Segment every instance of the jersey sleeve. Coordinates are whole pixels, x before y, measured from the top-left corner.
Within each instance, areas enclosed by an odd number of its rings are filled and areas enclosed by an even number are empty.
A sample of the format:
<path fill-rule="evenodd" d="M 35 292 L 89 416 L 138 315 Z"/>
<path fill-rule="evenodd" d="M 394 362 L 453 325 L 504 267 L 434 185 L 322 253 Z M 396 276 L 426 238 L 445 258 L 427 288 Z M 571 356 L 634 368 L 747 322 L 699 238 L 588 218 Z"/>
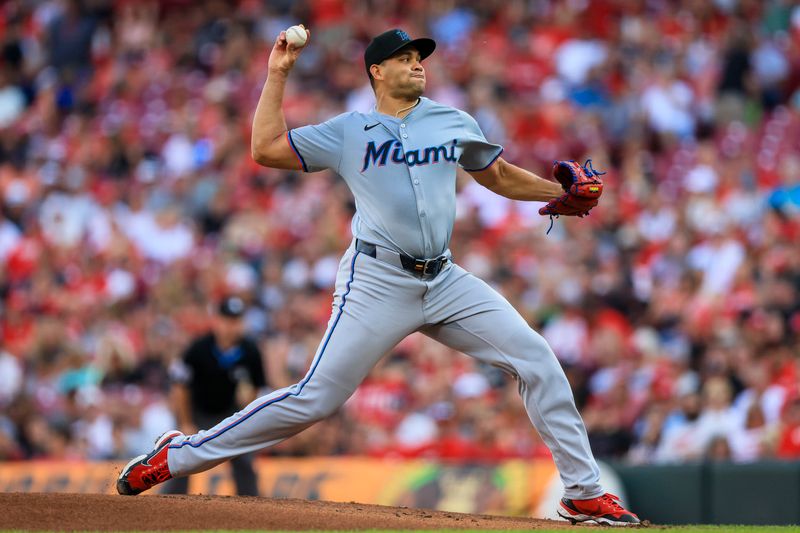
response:
<path fill-rule="evenodd" d="M 463 150 L 459 159 L 459 163 L 466 171 L 475 171 L 484 170 L 493 164 L 502 153 L 504 148 L 500 145 L 488 142 L 475 119 L 467 113 L 461 112 L 466 135 L 464 139 L 459 139 L 459 144 L 463 144 Z"/>
<path fill-rule="evenodd" d="M 342 114 L 322 123 L 314 125 L 308 125 L 287 131 L 287 138 L 292 149 L 298 157 L 305 172 L 314 172 L 326 169 L 331 169 L 338 172 L 343 151 L 343 123 Z"/>

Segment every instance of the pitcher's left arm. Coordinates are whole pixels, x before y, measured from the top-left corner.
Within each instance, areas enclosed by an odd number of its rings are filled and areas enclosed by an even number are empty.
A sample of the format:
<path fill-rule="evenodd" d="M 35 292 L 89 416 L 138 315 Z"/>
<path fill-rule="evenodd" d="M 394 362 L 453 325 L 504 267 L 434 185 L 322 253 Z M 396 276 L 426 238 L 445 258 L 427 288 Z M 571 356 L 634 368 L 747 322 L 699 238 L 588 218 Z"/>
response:
<path fill-rule="evenodd" d="M 549 201 L 563 195 L 564 191 L 560 184 L 543 178 L 533 173 L 509 163 L 500 157 L 490 166 L 484 170 L 474 171 L 469 171 L 470 175 L 480 184 L 499 195 L 515 200 L 530 201 Z"/>

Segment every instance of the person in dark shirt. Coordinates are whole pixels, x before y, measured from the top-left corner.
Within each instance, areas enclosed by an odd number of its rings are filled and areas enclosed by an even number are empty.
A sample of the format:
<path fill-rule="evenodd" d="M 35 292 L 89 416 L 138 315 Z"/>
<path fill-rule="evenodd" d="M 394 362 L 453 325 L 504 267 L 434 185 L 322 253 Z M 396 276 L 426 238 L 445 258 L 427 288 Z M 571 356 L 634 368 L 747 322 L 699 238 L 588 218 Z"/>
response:
<path fill-rule="evenodd" d="M 198 429 L 214 427 L 221 419 L 231 415 L 258 397 L 266 386 L 265 374 L 260 350 L 254 341 L 244 336 L 243 316 L 246 309 L 244 301 L 238 297 L 227 297 L 222 300 L 213 319 L 212 331 L 194 339 L 184 353 L 182 359 L 174 364 L 171 372 L 173 383 L 171 392 L 180 429 L 187 434 L 195 434 Z M 239 495 L 258 495 L 256 475 L 253 466 L 253 454 L 246 454 L 232 460 L 233 477 Z M 186 493 L 188 489 L 188 478 L 180 478 L 172 481 L 165 491 L 171 493 Z"/>

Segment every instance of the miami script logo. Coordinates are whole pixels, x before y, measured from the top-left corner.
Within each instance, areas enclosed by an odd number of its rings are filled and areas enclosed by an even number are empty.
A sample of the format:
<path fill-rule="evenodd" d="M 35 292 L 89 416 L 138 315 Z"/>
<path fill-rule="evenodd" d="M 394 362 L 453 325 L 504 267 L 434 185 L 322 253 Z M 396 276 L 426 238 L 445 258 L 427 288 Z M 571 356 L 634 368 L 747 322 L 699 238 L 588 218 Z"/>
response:
<path fill-rule="evenodd" d="M 405 163 L 409 167 L 439 163 L 441 161 L 456 162 L 455 150 L 457 143 L 457 138 L 448 145 L 441 145 L 403 152 L 403 146 L 399 141 L 393 140 L 384 141 L 378 148 L 373 140 L 369 142 L 366 147 L 362 172 L 366 171 L 371 165 L 385 166 L 388 161 L 397 164 Z"/>

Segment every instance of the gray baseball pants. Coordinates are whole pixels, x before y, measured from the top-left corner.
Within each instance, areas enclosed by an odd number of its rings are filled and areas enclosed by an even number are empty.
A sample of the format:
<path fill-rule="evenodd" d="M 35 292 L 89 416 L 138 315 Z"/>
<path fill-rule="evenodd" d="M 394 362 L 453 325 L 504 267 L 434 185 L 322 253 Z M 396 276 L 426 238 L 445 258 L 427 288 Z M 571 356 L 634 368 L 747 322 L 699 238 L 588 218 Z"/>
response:
<path fill-rule="evenodd" d="M 576 408 L 569 384 L 554 354 L 544 339 L 536 333 L 503 297 L 484 282 L 455 264 L 450 264 L 432 280 L 422 280 L 387 262 L 356 251 L 352 244 L 340 262 L 335 289 L 332 314 L 326 331 L 307 374 L 300 382 L 262 397 L 208 430 L 173 440 L 169 447 L 168 460 L 170 471 L 177 478 L 206 470 L 234 457 L 277 444 L 334 413 L 353 393 L 381 357 L 409 334 L 420 331 L 450 347 L 505 370 L 516 377 L 529 418 L 551 451 L 565 488 L 565 496 L 574 499 L 590 499 L 604 492 L 599 483 L 599 470 L 591 451 L 584 425 Z"/>

